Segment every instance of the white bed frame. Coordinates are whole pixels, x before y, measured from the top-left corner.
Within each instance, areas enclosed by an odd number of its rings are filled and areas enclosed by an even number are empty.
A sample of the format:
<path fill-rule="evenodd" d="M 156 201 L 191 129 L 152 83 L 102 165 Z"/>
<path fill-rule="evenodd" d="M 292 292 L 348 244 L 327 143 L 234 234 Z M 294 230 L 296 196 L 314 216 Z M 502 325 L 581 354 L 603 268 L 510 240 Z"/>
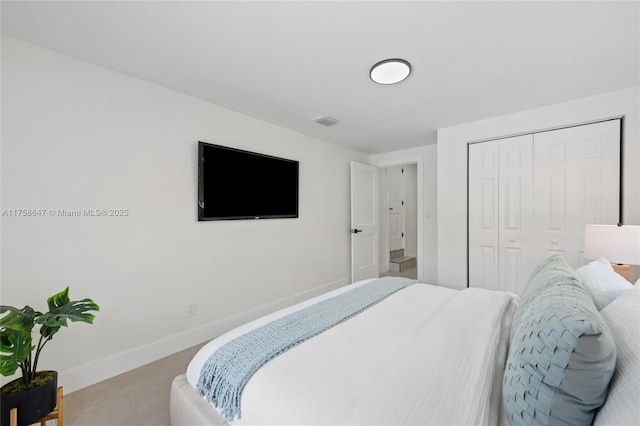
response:
<path fill-rule="evenodd" d="M 176 377 L 173 381 L 171 387 L 170 405 L 171 421 L 171 426 L 194 426 L 198 425 L 215 426 L 229 425 L 213 407 L 197 394 L 196 390 L 188 382 L 185 375 L 183 374 Z"/>

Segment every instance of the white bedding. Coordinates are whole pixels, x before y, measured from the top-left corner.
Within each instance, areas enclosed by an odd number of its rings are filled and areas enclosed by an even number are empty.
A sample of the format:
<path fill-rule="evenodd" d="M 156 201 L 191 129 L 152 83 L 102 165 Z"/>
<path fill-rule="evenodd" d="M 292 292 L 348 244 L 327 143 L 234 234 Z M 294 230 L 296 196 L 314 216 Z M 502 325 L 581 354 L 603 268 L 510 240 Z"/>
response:
<path fill-rule="evenodd" d="M 264 316 L 231 330 L 206 344 L 194 357 L 188 366 L 186 374 L 187 381 L 195 388 L 198 381 L 201 368 L 212 353 L 224 344 L 237 337 L 276 319 L 284 317 L 284 316 L 302 309 L 313 304 L 358 287 L 372 281 L 372 279 L 367 279 L 340 288 L 313 298 L 304 301 Z"/>
<path fill-rule="evenodd" d="M 497 424 L 500 410 L 502 376 L 511 321 L 515 307 L 515 296 L 507 293 L 478 289 L 455 290 L 423 284 L 416 284 L 394 294 L 376 306 L 288 351 L 265 365 L 249 380 L 242 394 L 241 416 L 233 425 L 266 424 Z M 187 369 L 187 379 L 194 388 L 202 365 L 215 349 L 234 337 L 269 321 L 322 299 L 364 284 L 360 282 L 250 323 L 209 343 L 194 358 Z"/>

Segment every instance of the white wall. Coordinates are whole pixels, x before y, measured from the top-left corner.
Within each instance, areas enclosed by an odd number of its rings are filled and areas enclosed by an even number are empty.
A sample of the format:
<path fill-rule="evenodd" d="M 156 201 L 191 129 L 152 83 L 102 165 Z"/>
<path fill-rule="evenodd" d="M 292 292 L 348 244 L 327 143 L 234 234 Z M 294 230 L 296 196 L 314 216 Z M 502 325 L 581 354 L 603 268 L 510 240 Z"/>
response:
<path fill-rule="evenodd" d="M 635 87 L 623 90 L 480 121 L 438 130 L 438 193 L 437 197 L 438 217 L 437 231 L 438 273 L 438 284 L 454 288 L 463 288 L 467 286 L 467 146 L 468 142 L 500 137 L 586 122 L 616 116 L 624 116 L 623 125 L 623 217 L 624 223 L 631 225 L 640 225 L 640 193 L 638 185 L 640 178 L 639 168 L 640 160 L 640 88 Z M 634 273 L 637 279 L 638 269 Z"/>
<path fill-rule="evenodd" d="M 418 204 L 417 208 L 418 226 L 418 239 L 417 243 L 418 259 L 418 279 L 426 282 L 435 284 L 437 279 L 437 208 L 436 204 L 437 168 L 437 145 L 430 145 L 418 148 L 373 155 L 370 158 L 371 164 L 381 168 L 406 164 L 416 164 Z M 381 229 L 381 238 L 385 239 L 387 234 L 385 229 Z"/>
<path fill-rule="evenodd" d="M 69 392 L 209 339 L 232 326 L 279 307 L 350 282 L 349 161 L 367 162 L 366 156 L 196 99 L 5 36 L 2 40 L 2 209 L 47 209 L 44 217 L 2 217 L 2 303 L 44 309 L 47 297 L 69 285 L 71 298 L 92 297 L 101 307 L 94 325 L 75 324 L 59 333 L 43 352 L 40 367 L 59 370 L 61 383 Z M 196 222 L 197 140 L 242 148 L 300 161 L 300 218 L 250 221 Z M 128 217 L 50 217 L 48 209 L 90 209 L 129 209 Z M 197 301 L 197 317 L 185 318 L 185 303 Z"/>

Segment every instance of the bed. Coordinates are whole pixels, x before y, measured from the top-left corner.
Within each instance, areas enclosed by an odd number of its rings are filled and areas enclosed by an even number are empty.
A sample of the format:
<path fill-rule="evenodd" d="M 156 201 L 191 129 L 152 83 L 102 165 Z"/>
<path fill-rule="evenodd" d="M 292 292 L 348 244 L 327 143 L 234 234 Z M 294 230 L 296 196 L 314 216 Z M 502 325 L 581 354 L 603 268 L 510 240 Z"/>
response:
<path fill-rule="evenodd" d="M 537 268 L 522 295 L 473 288 L 456 290 L 415 282 L 408 283 L 360 312 L 266 361 L 241 387 L 237 413 L 231 414 L 203 396 L 202 373 L 213 357 L 231 343 L 269 325 L 354 292 L 368 292 L 371 286 L 391 283 L 367 279 L 266 316 L 222 335 L 205 345 L 191 361 L 185 374 L 176 377 L 172 383 L 170 405 L 172 426 L 192 425 L 421 424 L 441 425 L 502 424 L 639 424 L 640 410 L 635 402 L 640 393 L 638 353 L 640 289 L 626 282 L 613 291 L 601 282 L 610 278 L 604 262 L 572 271 L 559 256 L 553 256 Z M 608 292 L 606 300 L 596 307 L 594 294 Z M 590 289 L 588 280 L 599 284 Z"/>

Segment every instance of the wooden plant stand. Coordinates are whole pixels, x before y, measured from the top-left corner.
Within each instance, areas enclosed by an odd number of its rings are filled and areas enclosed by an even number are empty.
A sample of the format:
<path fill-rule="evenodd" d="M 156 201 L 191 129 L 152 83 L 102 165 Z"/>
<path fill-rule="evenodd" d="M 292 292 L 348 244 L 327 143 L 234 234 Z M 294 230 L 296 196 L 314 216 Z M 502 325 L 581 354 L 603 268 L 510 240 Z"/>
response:
<path fill-rule="evenodd" d="M 46 426 L 47 421 L 52 420 L 57 420 L 57 426 L 63 426 L 63 410 L 64 406 L 63 387 L 61 386 L 57 388 L 57 404 L 56 408 L 44 417 L 39 420 L 41 426 Z M 10 426 L 17 426 L 17 415 L 18 417 L 17 407 L 10 410 Z"/>

